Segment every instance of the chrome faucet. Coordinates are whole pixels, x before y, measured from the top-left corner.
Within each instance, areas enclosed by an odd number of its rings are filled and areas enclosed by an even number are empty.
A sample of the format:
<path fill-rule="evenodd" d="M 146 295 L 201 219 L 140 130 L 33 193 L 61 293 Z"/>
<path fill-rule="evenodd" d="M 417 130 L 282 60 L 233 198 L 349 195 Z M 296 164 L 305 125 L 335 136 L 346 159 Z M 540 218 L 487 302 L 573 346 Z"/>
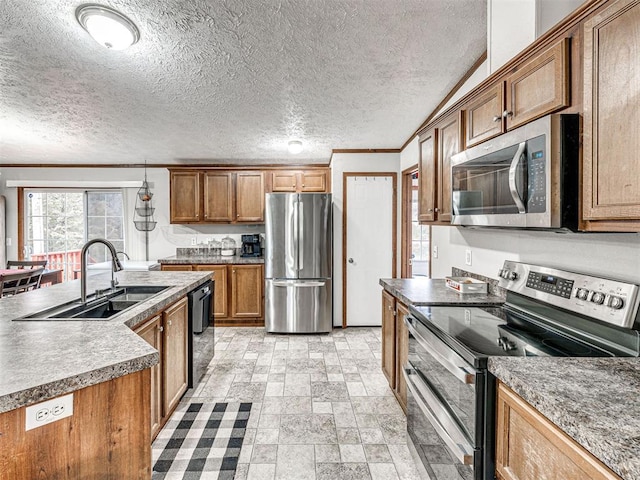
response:
<path fill-rule="evenodd" d="M 81 302 L 85 304 L 87 295 L 86 291 L 87 283 L 87 252 L 90 246 L 96 243 L 103 243 L 110 251 L 112 260 L 111 283 L 111 288 L 114 288 L 118 284 L 114 277 L 114 273 L 123 269 L 122 265 L 118 259 L 115 248 L 112 243 L 111 243 L 105 239 L 99 238 L 95 238 L 85 243 L 81 251 Z"/>

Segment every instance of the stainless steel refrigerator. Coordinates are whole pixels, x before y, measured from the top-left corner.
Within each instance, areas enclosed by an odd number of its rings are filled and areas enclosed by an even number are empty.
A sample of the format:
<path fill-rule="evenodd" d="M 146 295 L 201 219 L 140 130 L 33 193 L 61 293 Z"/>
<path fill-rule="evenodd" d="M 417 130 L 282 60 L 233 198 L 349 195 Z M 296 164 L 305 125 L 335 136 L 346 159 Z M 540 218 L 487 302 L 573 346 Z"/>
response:
<path fill-rule="evenodd" d="M 330 332 L 332 328 L 332 211 L 331 194 L 319 193 L 274 193 L 266 195 L 265 219 L 266 223 L 265 244 L 265 323 L 267 332 L 288 333 Z"/>

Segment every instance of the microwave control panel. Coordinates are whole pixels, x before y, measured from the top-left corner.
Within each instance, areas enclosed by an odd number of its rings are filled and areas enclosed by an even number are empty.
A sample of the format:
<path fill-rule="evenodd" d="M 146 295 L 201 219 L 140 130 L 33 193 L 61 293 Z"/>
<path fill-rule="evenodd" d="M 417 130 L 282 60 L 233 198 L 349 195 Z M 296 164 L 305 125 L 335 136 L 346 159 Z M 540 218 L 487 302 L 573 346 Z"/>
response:
<path fill-rule="evenodd" d="M 546 210 L 546 166 L 545 143 L 545 136 L 542 135 L 527 141 L 527 172 L 528 176 L 527 201 L 527 213 L 544 213 Z"/>

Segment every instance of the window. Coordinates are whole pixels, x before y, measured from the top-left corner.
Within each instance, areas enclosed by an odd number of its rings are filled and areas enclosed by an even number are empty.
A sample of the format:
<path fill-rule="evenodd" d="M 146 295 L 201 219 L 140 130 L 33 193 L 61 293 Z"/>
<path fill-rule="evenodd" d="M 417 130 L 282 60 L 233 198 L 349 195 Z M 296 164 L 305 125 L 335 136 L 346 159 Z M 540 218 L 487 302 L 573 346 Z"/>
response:
<path fill-rule="evenodd" d="M 420 225 L 418 221 L 418 197 L 419 187 L 417 166 L 404 172 L 403 173 L 403 221 L 402 244 L 403 251 L 402 276 L 408 278 L 423 276 L 430 277 L 430 227 L 427 225 Z"/>
<path fill-rule="evenodd" d="M 429 226 L 419 224 L 418 219 L 418 175 L 415 171 L 411 177 L 411 265 L 412 277 L 421 276 L 429 276 L 430 244 L 430 231 Z"/>
<path fill-rule="evenodd" d="M 93 238 L 105 238 L 113 243 L 117 250 L 124 250 L 124 239 L 123 196 L 121 191 L 41 190 L 25 190 L 25 235 L 24 250 L 25 258 L 48 261 L 47 267 L 51 269 L 63 269 L 65 280 L 75 279 L 80 268 L 80 250 L 86 241 Z M 97 245 L 90 250 L 90 263 L 107 261 L 109 257 L 105 246 Z"/>

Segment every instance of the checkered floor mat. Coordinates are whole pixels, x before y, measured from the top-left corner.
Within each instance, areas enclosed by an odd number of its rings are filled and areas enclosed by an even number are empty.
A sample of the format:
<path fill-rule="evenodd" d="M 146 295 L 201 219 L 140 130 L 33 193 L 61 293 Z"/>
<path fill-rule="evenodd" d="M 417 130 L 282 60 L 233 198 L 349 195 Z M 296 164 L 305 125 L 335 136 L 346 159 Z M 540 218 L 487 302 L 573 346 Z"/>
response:
<path fill-rule="evenodd" d="M 234 478 L 252 403 L 233 403 L 190 403 L 180 420 L 170 420 L 153 444 L 153 453 L 154 463 L 152 479 L 215 480 L 230 480 Z M 171 422 L 175 427 L 172 431 Z"/>

